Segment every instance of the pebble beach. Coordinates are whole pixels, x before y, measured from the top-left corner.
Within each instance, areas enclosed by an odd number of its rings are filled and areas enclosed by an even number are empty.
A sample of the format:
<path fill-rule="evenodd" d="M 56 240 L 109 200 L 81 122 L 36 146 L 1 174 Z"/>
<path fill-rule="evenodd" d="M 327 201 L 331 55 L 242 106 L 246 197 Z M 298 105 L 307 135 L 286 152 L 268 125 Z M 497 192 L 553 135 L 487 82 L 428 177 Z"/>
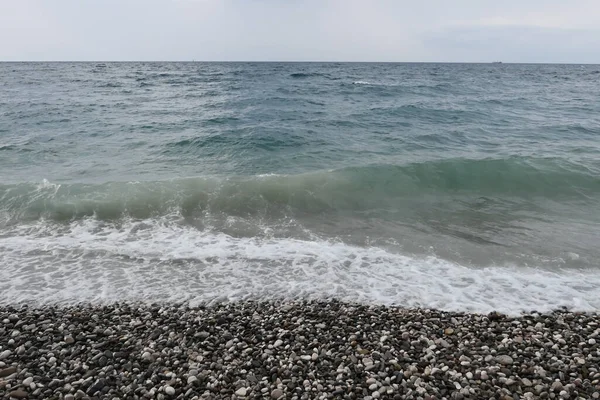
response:
<path fill-rule="evenodd" d="M 279 399 L 588 399 L 600 398 L 600 319 L 597 314 L 560 311 L 548 314 L 531 313 L 514 317 L 497 313 L 485 314 L 455 313 L 435 310 L 352 304 L 332 300 L 309 302 L 237 302 L 205 307 L 119 303 L 108 305 L 48 306 L 0 306 L 0 397 L 20 399 Z"/>

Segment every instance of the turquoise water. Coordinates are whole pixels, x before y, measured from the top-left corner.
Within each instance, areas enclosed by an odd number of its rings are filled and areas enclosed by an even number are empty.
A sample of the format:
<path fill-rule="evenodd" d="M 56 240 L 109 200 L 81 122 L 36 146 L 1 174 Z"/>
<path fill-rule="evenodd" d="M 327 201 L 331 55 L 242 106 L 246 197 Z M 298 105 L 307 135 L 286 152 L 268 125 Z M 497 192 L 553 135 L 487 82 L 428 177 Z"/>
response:
<path fill-rule="evenodd" d="M 600 167 L 600 65 L 280 63 L 4 63 L 0 65 L 0 302 L 51 301 L 57 302 L 161 299 L 206 302 L 252 298 L 300 298 L 335 297 L 347 300 L 472 310 L 572 307 L 599 310 Z"/>

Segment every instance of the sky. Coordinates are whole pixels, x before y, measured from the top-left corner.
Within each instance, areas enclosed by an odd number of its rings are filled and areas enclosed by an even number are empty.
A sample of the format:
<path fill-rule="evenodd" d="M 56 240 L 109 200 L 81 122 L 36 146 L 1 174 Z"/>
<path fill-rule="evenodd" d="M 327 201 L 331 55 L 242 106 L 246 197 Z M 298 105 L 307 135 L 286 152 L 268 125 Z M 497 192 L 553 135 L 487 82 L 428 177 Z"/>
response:
<path fill-rule="evenodd" d="M 0 61 L 321 61 L 471 62 L 600 63 L 600 0 L 273 0 L 0 0 Z"/>

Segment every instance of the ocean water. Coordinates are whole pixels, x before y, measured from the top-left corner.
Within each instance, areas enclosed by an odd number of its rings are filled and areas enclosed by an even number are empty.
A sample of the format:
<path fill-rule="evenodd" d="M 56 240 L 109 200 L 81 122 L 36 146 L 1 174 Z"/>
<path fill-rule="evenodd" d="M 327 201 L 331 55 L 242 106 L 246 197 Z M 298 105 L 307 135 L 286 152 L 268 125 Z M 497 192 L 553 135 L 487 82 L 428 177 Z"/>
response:
<path fill-rule="evenodd" d="M 0 68 L 0 303 L 61 303 L 122 301 L 184 301 L 192 304 L 239 300 L 337 298 L 342 300 L 471 311 L 546 311 L 559 308 L 600 311 L 600 65 L 280 63 L 1 63 Z"/>

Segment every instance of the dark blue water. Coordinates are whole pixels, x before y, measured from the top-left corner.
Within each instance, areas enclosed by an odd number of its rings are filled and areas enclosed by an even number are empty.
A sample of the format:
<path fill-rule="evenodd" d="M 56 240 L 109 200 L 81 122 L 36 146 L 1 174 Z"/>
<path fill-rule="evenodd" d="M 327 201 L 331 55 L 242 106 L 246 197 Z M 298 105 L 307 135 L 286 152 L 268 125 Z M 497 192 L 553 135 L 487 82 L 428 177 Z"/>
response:
<path fill-rule="evenodd" d="M 207 301 L 283 297 L 301 298 L 334 297 L 350 300 L 474 310 L 571 307 L 597 310 L 600 306 L 599 248 L 600 233 L 600 65 L 264 63 L 2 63 L 0 71 L 0 302 L 136 299 Z"/>

